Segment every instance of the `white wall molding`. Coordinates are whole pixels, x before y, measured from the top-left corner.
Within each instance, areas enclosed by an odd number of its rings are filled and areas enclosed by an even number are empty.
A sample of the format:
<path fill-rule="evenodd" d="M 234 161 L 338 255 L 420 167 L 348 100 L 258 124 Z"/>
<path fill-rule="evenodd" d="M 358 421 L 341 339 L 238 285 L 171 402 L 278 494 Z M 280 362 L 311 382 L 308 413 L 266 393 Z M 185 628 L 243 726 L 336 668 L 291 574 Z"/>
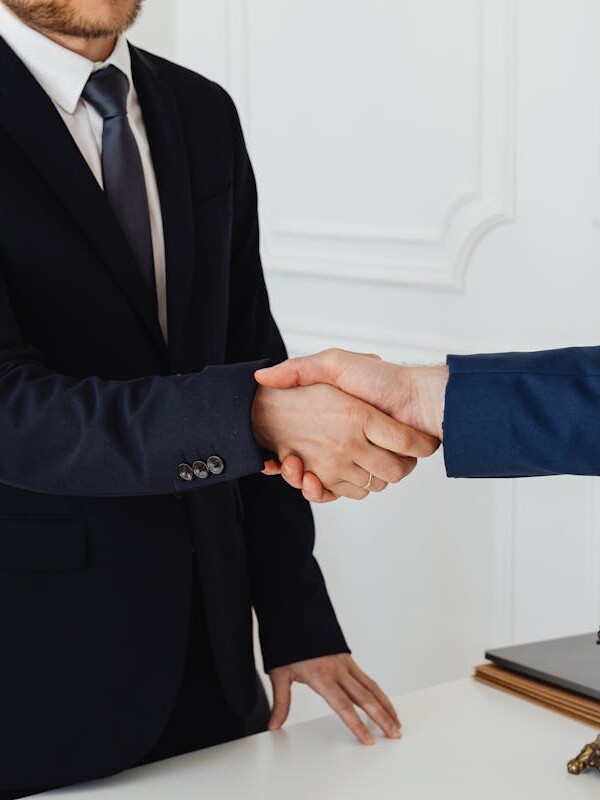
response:
<path fill-rule="evenodd" d="M 437 228 L 430 230 L 379 229 L 375 227 L 344 229 L 306 227 L 290 219 L 273 227 L 263 224 L 263 252 L 266 269 L 278 274 L 409 286 L 459 291 L 463 286 L 470 258 L 475 248 L 487 233 L 497 226 L 515 219 L 515 92 L 516 0 L 499 0 L 493 3 L 480 0 L 479 37 L 476 62 L 477 87 L 472 120 L 478 145 L 473 155 L 473 175 L 467 178 L 468 187 L 449 200 L 446 212 Z M 230 85 L 240 106 L 246 129 L 252 130 L 252 108 L 248 26 L 249 3 L 245 0 L 228 0 Z"/>

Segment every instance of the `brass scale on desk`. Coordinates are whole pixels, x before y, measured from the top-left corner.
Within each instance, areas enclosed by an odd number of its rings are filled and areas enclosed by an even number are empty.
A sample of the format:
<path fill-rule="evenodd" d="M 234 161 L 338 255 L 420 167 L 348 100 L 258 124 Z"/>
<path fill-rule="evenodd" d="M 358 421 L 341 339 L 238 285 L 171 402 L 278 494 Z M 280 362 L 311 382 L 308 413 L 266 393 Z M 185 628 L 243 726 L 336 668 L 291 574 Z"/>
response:
<path fill-rule="evenodd" d="M 567 767 L 571 774 L 579 774 L 589 768 L 594 768 L 600 770 L 600 733 L 593 742 L 586 745 L 577 756 L 568 762 Z M 600 628 L 597 634 L 596 644 L 600 646 Z"/>

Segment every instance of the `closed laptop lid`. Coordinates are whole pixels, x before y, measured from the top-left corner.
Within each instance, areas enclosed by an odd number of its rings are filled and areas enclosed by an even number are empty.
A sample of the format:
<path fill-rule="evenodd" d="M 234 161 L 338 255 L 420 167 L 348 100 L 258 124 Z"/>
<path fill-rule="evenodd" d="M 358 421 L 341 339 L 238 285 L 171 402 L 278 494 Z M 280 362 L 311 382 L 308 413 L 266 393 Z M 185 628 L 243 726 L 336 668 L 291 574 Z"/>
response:
<path fill-rule="evenodd" d="M 586 634 L 495 649 L 486 652 L 485 657 L 500 667 L 582 695 L 600 701 L 600 647 L 596 644 L 597 633 Z"/>

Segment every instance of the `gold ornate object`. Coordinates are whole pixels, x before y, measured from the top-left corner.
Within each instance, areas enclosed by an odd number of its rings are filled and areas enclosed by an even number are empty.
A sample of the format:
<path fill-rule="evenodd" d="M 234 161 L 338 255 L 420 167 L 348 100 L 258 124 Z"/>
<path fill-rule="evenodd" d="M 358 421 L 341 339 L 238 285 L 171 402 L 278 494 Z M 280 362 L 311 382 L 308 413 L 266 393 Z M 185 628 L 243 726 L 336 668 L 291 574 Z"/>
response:
<path fill-rule="evenodd" d="M 572 774 L 579 774 L 589 768 L 595 768 L 600 770 L 600 733 L 595 740 L 595 741 L 585 746 L 577 757 L 568 762 L 567 769 Z M 598 631 L 596 644 L 600 645 L 600 628 Z"/>
<path fill-rule="evenodd" d="M 600 770 L 600 733 L 595 741 L 585 746 L 577 757 L 568 762 L 567 768 L 570 773 L 576 775 L 589 768 L 595 768 Z"/>

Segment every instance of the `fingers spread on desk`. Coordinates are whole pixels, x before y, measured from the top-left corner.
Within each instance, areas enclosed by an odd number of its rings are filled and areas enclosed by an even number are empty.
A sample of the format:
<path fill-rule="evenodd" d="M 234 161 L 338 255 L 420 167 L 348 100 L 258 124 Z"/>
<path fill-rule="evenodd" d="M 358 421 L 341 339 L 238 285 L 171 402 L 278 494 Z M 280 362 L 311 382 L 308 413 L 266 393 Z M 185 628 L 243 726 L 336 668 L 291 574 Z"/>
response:
<path fill-rule="evenodd" d="M 371 691 L 373 695 L 377 698 L 386 711 L 394 721 L 397 728 L 401 730 L 401 722 L 397 712 L 391 700 L 373 679 L 368 675 L 352 660 L 350 670 L 353 677 Z"/>
<path fill-rule="evenodd" d="M 356 706 L 360 707 L 382 730 L 388 737 L 396 739 L 400 737 L 400 724 L 395 710 L 390 700 L 374 681 L 364 673 L 348 653 L 339 653 L 298 662 L 272 669 L 269 673 L 273 687 L 274 701 L 269 730 L 276 730 L 282 726 L 289 713 L 291 698 L 291 683 L 297 682 L 307 685 L 324 699 L 362 744 L 375 745 L 375 739 L 357 712 Z"/>
<path fill-rule="evenodd" d="M 352 675 L 348 675 L 342 679 L 341 687 L 347 694 L 355 704 L 359 706 L 370 718 L 374 723 L 378 725 L 388 738 L 396 739 L 401 737 L 400 729 L 394 719 L 386 709 L 378 697 L 369 689 L 357 680 Z"/>
<path fill-rule="evenodd" d="M 366 745 L 374 745 L 375 741 L 372 735 L 357 713 L 352 700 L 346 691 L 337 683 L 332 681 L 323 685 L 319 688 L 313 687 L 325 700 L 328 704 L 337 714 L 344 723 L 354 734 L 360 742 Z"/>

